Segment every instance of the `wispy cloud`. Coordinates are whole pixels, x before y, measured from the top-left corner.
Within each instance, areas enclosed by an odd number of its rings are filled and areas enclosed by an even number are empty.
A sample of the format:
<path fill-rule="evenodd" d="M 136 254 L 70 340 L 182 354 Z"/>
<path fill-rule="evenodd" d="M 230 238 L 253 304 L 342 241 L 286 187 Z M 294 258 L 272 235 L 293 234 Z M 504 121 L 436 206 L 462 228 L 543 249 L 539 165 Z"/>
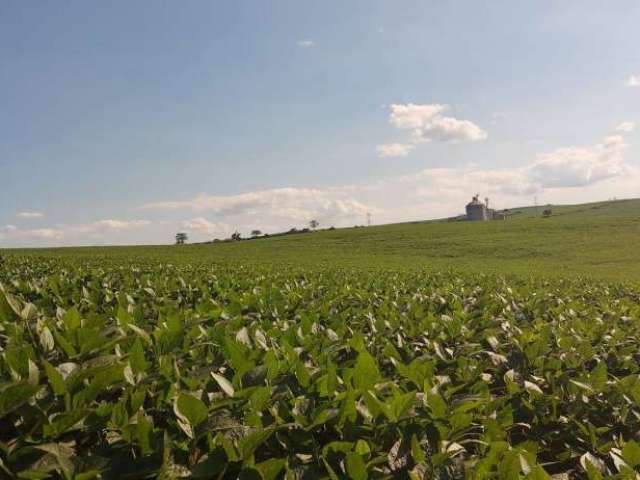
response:
<path fill-rule="evenodd" d="M 301 39 L 303 40 L 298 40 L 297 43 L 298 47 L 303 48 L 311 48 L 316 46 L 316 44 L 314 40 L 308 39 Z"/>
<path fill-rule="evenodd" d="M 341 187 L 321 189 L 315 188 L 307 188 L 288 187 L 269 189 L 224 196 L 203 194 L 184 200 L 156 202 L 142 206 L 143 209 L 164 211 L 181 210 L 212 213 L 220 217 L 232 217 L 256 218 L 269 217 L 271 223 L 305 223 L 312 219 L 323 221 L 337 221 L 346 218 L 359 217 L 366 214 L 367 206 L 350 197 L 348 191 Z"/>
<path fill-rule="evenodd" d="M 31 219 L 42 218 L 44 217 L 43 213 L 37 212 L 24 211 L 17 214 L 17 217 L 23 219 Z"/>
<path fill-rule="evenodd" d="M 394 157 L 400 157 L 407 156 L 414 147 L 414 145 L 408 144 L 393 143 L 391 144 L 384 144 L 376 146 L 376 151 L 377 155 L 381 158 Z"/>
<path fill-rule="evenodd" d="M 145 220 L 133 220 L 127 221 L 111 219 L 105 219 L 97 221 L 83 224 L 67 225 L 58 225 L 42 228 L 23 228 L 12 225 L 6 225 L 1 229 L 4 238 L 13 239 L 43 239 L 60 240 L 74 238 L 98 238 L 110 232 L 119 232 L 147 226 L 152 222 Z"/>
<path fill-rule="evenodd" d="M 627 133 L 632 132 L 635 128 L 636 125 L 635 122 L 630 121 L 626 121 L 621 123 L 616 127 L 616 131 L 624 132 Z"/>
<path fill-rule="evenodd" d="M 626 85 L 629 87 L 640 87 L 640 75 L 630 75 L 627 81 Z"/>
<path fill-rule="evenodd" d="M 203 217 L 198 217 L 181 221 L 180 224 L 181 229 L 190 232 L 204 234 L 211 237 L 215 236 L 218 237 L 228 237 L 231 232 L 231 228 L 228 224 L 221 222 L 213 222 Z"/>

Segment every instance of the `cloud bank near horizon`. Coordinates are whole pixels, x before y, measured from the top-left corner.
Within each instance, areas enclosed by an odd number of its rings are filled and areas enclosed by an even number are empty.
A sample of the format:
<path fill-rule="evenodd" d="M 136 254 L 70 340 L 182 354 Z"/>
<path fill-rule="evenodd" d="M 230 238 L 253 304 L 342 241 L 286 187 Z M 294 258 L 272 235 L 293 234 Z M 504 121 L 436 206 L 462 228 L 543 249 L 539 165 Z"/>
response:
<path fill-rule="evenodd" d="M 511 169 L 484 169 L 480 165 L 444 168 L 426 168 L 411 174 L 386 177 L 367 183 L 320 188 L 294 187 L 273 188 L 228 195 L 199 194 L 185 199 L 164 199 L 137 207 L 147 219 L 107 219 L 76 225 L 17 225 L 13 222 L 0 227 L 0 242 L 10 245 L 58 245 L 104 243 L 126 243 L 135 232 L 140 243 L 151 243 L 162 237 L 167 244 L 178 230 L 186 231 L 193 240 L 201 241 L 216 238 L 226 238 L 236 230 L 247 236 L 253 229 L 273 233 L 307 225 L 311 219 L 318 220 L 322 226 L 340 227 L 366 223 L 367 214 L 372 214 L 375 223 L 385 223 L 450 216 L 461 213 L 470 196 L 477 192 L 492 198 L 492 204 L 500 208 L 531 203 L 532 195 L 546 198 L 547 203 L 574 202 L 636 195 L 640 177 L 638 166 L 624 157 L 629 145 L 623 135 L 633 131 L 632 122 L 625 122 L 616 128 L 616 134 L 608 135 L 592 145 L 569 145 L 538 154 L 527 164 Z M 434 129 L 423 127 L 445 109 L 437 105 L 415 107 L 410 104 L 408 108 L 392 108 L 391 122 L 404 130 L 420 130 L 418 136 L 433 135 Z M 43 215 L 36 212 L 20 212 L 15 216 L 22 221 L 42 223 Z M 464 126 L 452 129 L 461 138 L 479 138 L 476 129 Z M 450 138 L 450 132 L 442 138 Z"/>

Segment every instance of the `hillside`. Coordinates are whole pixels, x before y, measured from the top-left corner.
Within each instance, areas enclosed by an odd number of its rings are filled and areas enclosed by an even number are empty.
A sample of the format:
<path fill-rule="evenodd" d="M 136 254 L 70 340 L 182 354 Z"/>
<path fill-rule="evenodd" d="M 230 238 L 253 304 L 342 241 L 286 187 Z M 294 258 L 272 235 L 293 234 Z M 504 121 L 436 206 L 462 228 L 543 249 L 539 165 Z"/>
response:
<path fill-rule="evenodd" d="M 554 206 L 552 218 L 540 218 L 543 207 L 526 207 L 510 209 L 514 214 L 505 221 L 477 222 L 453 221 L 430 221 L 322 231 L 246 241 L 184 246 L 108 247 L 20 250 L 7 251 L 11 256 L 20 254 L 70 257 L 104 261 L 129 257 L 136 262 L 161 259 L 173 263 L 235 263 L 239 262 L 311 266 L 316 265 L 330 265 L 371 269 L 381 268 L 454 270 L 461 271 L 572 276 L 579 275 L 617 280 L 640 281 L 640 199 L 633 199 L 575 205 Z"/>

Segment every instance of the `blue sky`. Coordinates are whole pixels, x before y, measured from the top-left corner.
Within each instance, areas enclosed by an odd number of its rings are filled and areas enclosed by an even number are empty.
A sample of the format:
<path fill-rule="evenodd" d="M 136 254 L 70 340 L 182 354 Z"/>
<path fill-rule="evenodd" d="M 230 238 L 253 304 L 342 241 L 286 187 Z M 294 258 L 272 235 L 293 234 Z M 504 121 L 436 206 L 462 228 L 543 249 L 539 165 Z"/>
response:
<path fill-rule="evenodd" d="M 177 230 L 186 230 L 194 240 L 228 236 L 232 231 L 276 231 L 306 224 L 312 217 L 333 226 L 362 224 L 368 211 L 376 223 L 429 218 L 459 213 L 472 193 L 490 196 L 495 206 L 531 204 L 535 195 L 542 202 L 574 202 L 640 195 L 640 137 L 640 28 L 640 3 L 636 1 L 466 1 L 307 1 L 57 2 L 6 0 L 0 6 L 0 246 L 132 243 L 168 243 Z"/>

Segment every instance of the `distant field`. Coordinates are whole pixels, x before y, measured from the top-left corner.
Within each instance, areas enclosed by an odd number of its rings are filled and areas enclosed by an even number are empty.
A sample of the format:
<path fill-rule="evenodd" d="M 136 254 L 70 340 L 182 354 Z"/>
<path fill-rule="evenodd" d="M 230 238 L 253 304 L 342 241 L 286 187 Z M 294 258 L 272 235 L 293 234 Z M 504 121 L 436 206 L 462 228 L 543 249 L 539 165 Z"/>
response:
<path fill-rule="evenodd" d="M 640 281 L 640 199 L 576 205 L 554 206 L 552 218 L 541 218 L 542 207 L 513 208 L 511 217 L 504 221 L 478 222 L 452 221 L 430 221 L 333 230 L 244 241 L 182 246 L 104 247 L 19 250 L 6 251 L 8 256 L 20 255 L 71 258 L 84 261 L 119 262 L 125 259 L 136 262 L 155 262 L 203 264 L 214 263 L 234 264 L 241 263 L 269 265 L 354 267 L 361 268 L 451 270 L 461 272 L 556 276 L 584 276 L 613 280 Z"/>

